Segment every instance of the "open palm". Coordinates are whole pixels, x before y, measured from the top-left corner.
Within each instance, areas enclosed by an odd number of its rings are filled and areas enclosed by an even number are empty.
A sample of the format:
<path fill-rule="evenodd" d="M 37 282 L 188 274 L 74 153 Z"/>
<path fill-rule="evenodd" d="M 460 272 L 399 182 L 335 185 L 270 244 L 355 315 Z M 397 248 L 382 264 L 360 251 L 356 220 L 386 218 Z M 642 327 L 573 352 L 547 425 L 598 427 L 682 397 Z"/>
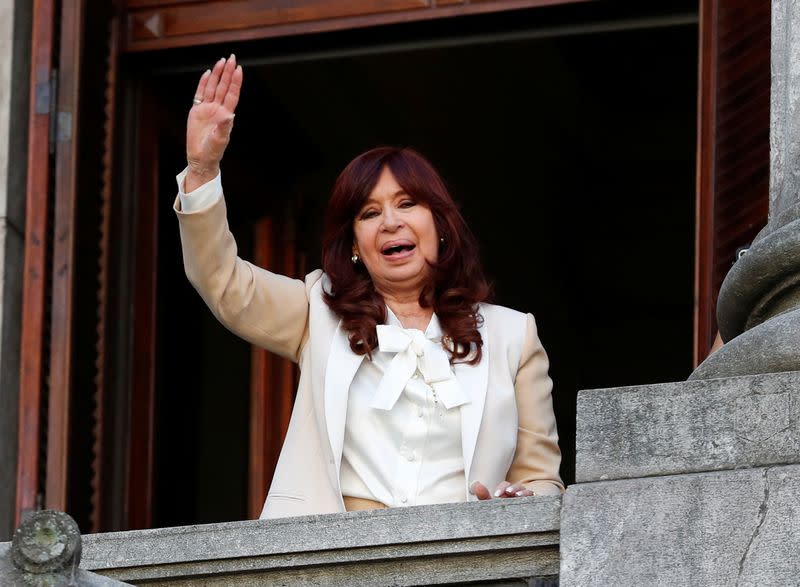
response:
<path fill-rule="evenodd" d="M 236 66 L 236 56 L 232 55 L 227 59 L 220 59 L 211 70 L 204 72 L 199 81 L 195 96 L 195 103 L 189 113 L 187 123 L 187 159 L 190 171 L 199 180 L 209 180 L 217 174 L 222 157 L 230 139 L 235 109 L 238 103 L 243 77 L 242 66 Z"/>

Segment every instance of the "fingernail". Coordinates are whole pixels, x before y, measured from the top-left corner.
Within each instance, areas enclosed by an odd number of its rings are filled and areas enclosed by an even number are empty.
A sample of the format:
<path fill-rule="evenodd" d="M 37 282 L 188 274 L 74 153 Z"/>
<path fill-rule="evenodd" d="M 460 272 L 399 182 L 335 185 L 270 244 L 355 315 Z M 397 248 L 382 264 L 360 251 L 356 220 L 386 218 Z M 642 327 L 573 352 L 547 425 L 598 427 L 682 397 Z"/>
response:
<path fill-rule="evenodd" d="M 469 492 L 474 495 L 475 493 L 475 486 L 476 486 L 478 482 L 477 481 L 473 481 L 469 486 Z"/>
<path fill-rule="evenodd" d="M 231 53 L 230 57 L 228 58 L 231 59 L 235 59 L 235 54 Z"/>
<path fill-rule="evenodd" d="M 206 69 L 204 73 L 204 75 L 210 74 L 211 73 L 211 69 Z"/>
<path fill-rule="evenodd" d="M 515 490 L 516 489 L 512 486 L 510 486 L 505 489 L 506 493 L 510 495 L 514 494 Z"/>
<path fill-rule="evenodd" d="M 494 494 L 494 497 L 501 497 L 503 492 L 502 490 L 496 490 Z"/>
<path fill-rule="evenodd" d="M 524 490 L 519 490 L 521 491 L 517 491 L 515 495 L 516 497 L 520 497 L 524 495 Z"/>

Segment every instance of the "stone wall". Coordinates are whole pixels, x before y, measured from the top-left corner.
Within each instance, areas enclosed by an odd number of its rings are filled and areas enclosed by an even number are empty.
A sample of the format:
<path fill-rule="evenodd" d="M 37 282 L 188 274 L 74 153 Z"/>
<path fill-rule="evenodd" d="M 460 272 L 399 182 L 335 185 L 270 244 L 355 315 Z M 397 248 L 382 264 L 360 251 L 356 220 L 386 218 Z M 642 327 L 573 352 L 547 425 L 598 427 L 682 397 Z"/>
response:
<path fill-rule="evenodd" d="M 24 231 L 25 190 L 27 167 L 27 131 L 32 1 L 28 0 L 0 0 L 0 541 L 11 537 L 15 497 L 20 329 Z"/>

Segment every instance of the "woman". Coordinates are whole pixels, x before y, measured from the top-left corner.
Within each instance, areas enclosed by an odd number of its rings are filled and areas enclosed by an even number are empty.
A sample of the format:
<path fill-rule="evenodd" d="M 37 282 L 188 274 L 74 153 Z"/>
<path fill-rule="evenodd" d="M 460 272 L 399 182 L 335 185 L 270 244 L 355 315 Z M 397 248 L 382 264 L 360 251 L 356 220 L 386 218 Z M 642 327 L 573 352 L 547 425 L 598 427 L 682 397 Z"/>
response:
<path fill-rule="evenodd" d="M 322 271 L 314 271 L 302 281 L 275 275 L 239 259 L 228 226 L 218 167 L 229 138 L 243 74 L 233 55 L 202 75 L 187 123 L 187 169 L 178 176 L 179 196 L 174 205 L 179 218 L 186 274 L 218 319 L 244 339 L 299 363 L 302 372 L 289 428 L 261 517 L 273 517 L 422 504 L 560 493 L 564 489 L 558 474 L 560 460 L 546 355 L 539 341 L 532 316 L 483 302 L 489 289 L 480 271 L 475 242 L 433 166 L 409 149 L 380 148 L 364 153 L 348 165 L 336 182 L 326 216 Z"/>

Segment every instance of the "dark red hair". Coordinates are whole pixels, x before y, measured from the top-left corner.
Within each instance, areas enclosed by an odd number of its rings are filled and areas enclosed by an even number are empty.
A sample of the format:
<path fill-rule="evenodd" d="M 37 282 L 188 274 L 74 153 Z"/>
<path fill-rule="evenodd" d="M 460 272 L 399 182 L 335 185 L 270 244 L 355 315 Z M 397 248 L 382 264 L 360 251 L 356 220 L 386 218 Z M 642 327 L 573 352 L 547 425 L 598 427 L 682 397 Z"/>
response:
<path fill-rule="evenodd" d="M 325 302 L 342 320 L 343 328 L 348 332 L 351 349 L 358 354 L 370 354 L 377 345 L 376 325 L 386 321 L 386 306 L 362 263 L 353 264 L 351 258 L 354 239 L 353 225 L 356 217 L 376 185 L 382 170 L 387 166 L 405 192 L 431 209 L 438 236 L 442 238 L 437 262 L 430 265 L 430 279 L 421 293 L 419 302 L 422 307 L 432 307 L 438 318 L 443 331 L 455 344 L 450 346 L 451 360 L 466 360 L 473 365 L 482 357 L 482 340 L 478 329 L 481 319 L 478 313 L 478 303 L 488 300 L 490 288 L 484 277 L 479 260 L 477 242 L 465 222 L 439 174 L 423 156 L 410 148 L 379 147 L 362 154 L 349 163 L 336 180 L 325 216 L 322 258 L 323 269 L 331 281 L 331 291 L 325 294 Z"/>

